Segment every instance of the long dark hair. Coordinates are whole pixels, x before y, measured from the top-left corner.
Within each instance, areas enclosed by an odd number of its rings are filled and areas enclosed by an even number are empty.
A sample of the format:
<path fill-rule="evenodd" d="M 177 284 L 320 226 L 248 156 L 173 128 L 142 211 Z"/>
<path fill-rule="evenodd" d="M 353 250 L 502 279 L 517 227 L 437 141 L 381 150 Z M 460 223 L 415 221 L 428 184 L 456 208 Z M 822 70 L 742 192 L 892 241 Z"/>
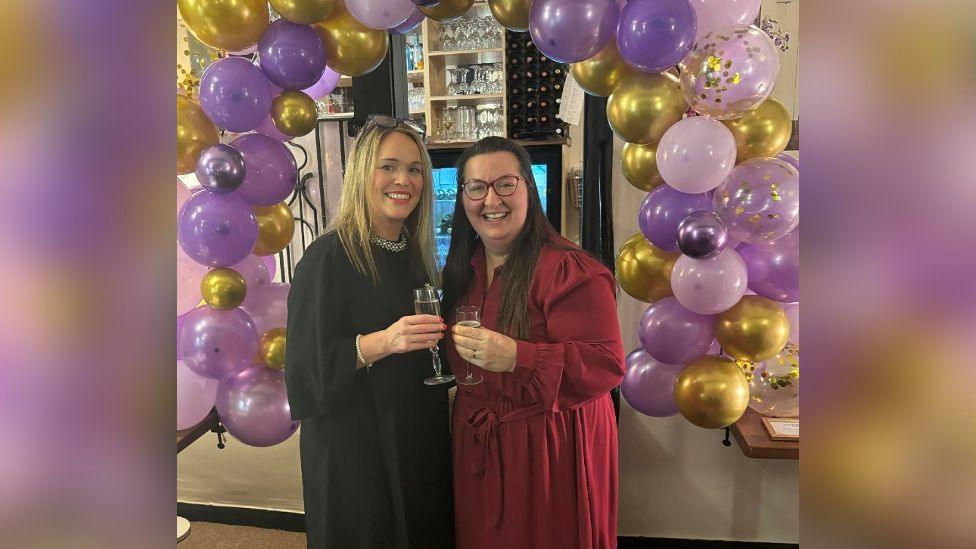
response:
<path fill-rule="evenodd" d="M 464 209 L 461 186 L 466 179 L 465 172 L 466 163 L 474 156 L 499 152 L 508 152 L 515 156 L 527 188 L 528 208 L 525 223 L 515 241 L 504 266 L 505 273 L 497 322 L 498 330 L 517 339 L 525 339 L 529 332 L 529 322 L 526 301 L 532 276 L 542 246 L 553 241 L 553 236 L 556 232 L 549 223 L 544 213 L 531 168 L 531 160 L 525 148 L 511 140 L 499 137 L 488 137 L 480 140 L 463 152 L 457 162 L 457 179 L 458 187 L 453 219 L 451 242 L 442 278 L 444 293 L 444 311 L 451 311 L 468 289 L 475 275 L 470 263 L 479 238 L 468 219 Z"/>

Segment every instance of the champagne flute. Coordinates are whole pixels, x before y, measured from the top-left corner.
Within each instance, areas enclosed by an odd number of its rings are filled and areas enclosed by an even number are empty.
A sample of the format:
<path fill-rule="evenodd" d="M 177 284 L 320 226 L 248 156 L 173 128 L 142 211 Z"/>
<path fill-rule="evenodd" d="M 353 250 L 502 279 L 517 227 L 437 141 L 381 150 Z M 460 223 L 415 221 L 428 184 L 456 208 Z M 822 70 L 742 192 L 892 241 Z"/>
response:
<path fill-rule="evenodd" d="M 457 325 L 476 328 L 480 327 L 480 314 L 478 306 L 459 306 L 456 310 L 456 321 Z M 458 379 L 457 383 L 461 385 L 475 385 L 483 382 L 483 377 L 480 373 L 472 372 L 471 364 L 465 360 L 466 366 L 466 373 L 463 379 Z"/>
<path fill-rule="evenodd" d="M 415 312 L 417 315 L 423 314 L 440 316 L 440 303 L 437 290 L 428 284 L 422 288 L 413 289 L 414 296 Z M 425 385 L 434 385 L 448 383 L 455 380 L 455 376 L 449 374 L 445 375 L 441 373 L 442 367 L 437 347 L 430 349 L 432 356 L 432 363 L 435 375 L 424 380 Z"/>

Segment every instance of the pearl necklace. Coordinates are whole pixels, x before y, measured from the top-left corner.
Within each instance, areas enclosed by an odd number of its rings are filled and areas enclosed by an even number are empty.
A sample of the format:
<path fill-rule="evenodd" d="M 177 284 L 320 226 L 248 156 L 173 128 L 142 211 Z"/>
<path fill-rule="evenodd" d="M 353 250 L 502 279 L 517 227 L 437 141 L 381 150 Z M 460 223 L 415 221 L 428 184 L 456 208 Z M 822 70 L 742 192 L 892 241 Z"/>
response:
<path fill-rule="evenodd" d="M 375 234 L 370 235 L 370 242 L 386 250 L 397 253 L 405 251 L 407 246 L 406 236 L 406 232 L 405 230 L 401 232 L 400 238 L 396 241 L 392 241 Z"/>

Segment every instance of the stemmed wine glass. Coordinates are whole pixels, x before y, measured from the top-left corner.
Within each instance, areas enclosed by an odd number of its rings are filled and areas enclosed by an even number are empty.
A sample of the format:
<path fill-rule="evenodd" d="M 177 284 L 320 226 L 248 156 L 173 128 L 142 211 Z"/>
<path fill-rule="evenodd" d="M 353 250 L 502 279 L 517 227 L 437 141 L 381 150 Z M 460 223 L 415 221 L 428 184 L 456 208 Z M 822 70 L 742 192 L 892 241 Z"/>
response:
<path fill-rule="evenodd" d="M 432 315 L 440 317 L 440 303 L 438 294 L 436 289 L 428 284 L 421 288 L 413 289 L 414 297 L 415 313 Z M 432 354 L 432 363 L 435 375 L 424 380 L 425 385 L 436 385 L 450 382 L 455 380 L 455 376 L 449 374 L 445 375 L 441 373 L 442 368 L 438 351 L 436 347 L 429 350 Z"/>
<path fill-rule="evenodd" d="M 478 306 L 459 306 L 456 310 L 456 321 L 457 325 L 476 328 L 481 326 L 480 321 L 480 314 Z M 471 364 L 465 360 L 466 366 L 466 373 L 463 379 L 457 379 L 457 383 L 461 385 L 475 385 L 483 382 L 483 377 L 480 373 L 472 372 Z"/>

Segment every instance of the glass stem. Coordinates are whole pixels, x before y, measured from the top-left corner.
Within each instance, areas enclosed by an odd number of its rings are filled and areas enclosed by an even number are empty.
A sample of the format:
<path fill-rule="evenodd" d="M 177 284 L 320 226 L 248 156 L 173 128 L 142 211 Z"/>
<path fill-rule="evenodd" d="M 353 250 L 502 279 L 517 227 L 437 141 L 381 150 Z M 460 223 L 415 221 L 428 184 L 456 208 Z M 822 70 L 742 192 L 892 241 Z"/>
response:
<path fill-rule="evenodd" d="M 439 376 L 441 375 L 441 364 L 438 352 L 434 349 L 430 349 L 432 356 L 433 367 L 436 375 Z"/>

